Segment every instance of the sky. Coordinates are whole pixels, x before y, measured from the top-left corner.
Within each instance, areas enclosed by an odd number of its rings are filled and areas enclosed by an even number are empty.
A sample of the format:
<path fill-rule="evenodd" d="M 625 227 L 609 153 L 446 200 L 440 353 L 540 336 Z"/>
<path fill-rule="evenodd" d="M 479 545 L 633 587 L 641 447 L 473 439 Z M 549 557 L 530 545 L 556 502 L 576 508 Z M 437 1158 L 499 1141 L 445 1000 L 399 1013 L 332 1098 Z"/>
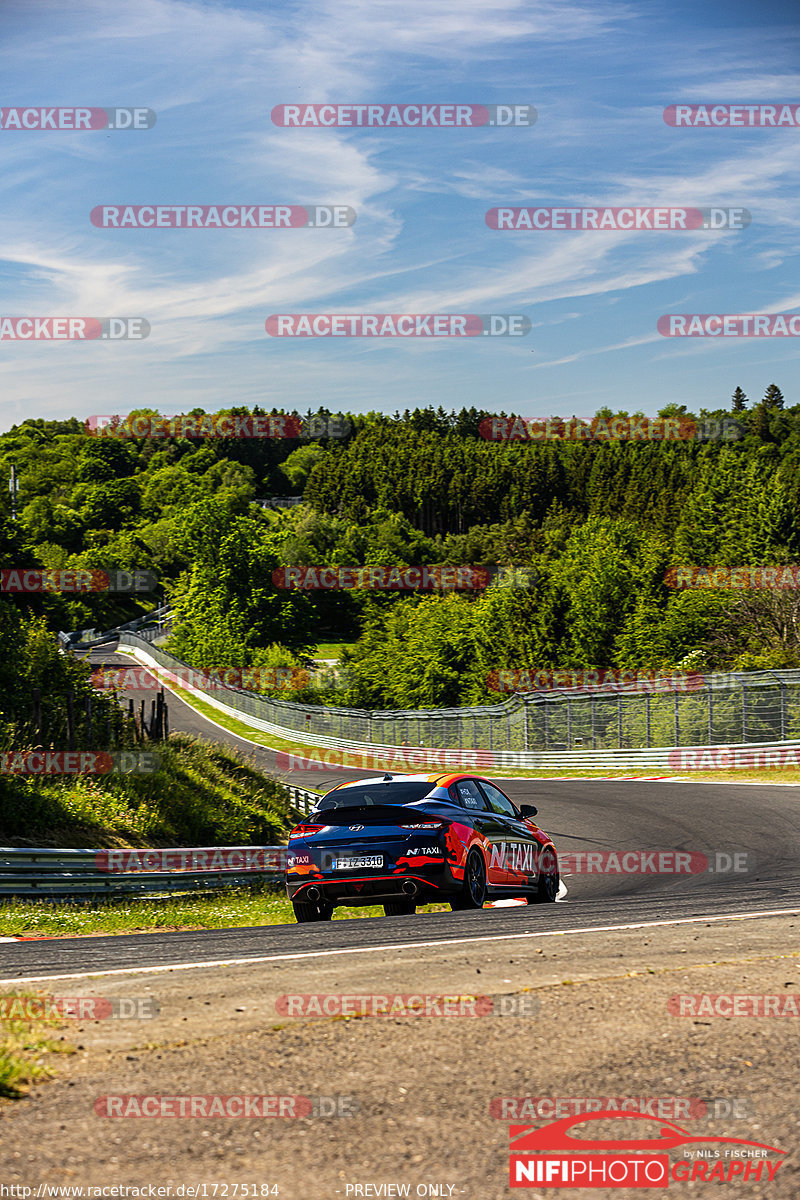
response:
<path fill-rule="evenodd" d="M 0 314 L 13 317 L 137 317 L 151 326 L 146 340 L 0 340 L 0 431 L 26 419 L 121 414 L 146 405 L 168 414 L 231 406 L 389 413 L 426 405 L 514 412 L 530 417 L 588 417 L 601 407 L 654 414 L 667 403 L 685 404 L 690 411 L 727 407 L 737 385 L 755 402 L 774 381 L 792 404 L 800 401 L 796 338 L 663 338 L 658 317 L 672 313 L 787 313 L 800 311 L 800 128 L 674 128 L 664 122 L 670 104 L 800 103 L 800 13 L 793 2 L 585 0 L 296 0 L 281 4 L 251 2 L 3 0 L 0 9 L 1 106 L 133 106 L 154 110 L 151 129 L 0 130 Z M 269 315 L 294 313 L 521 314 L 531 323 L 527 336 L 458 338 L 269 337 L 264 326 Z M 284 128 L 272 122 L 274 105 L 311 104 L 533 104 L 538 117 L 532 126 L 455 128 Z M 743 230 L 500 230 L 487 227 L 486 212 L 499 207 L 746 207 L 753 219 Z M 96 205 L 348 205 L 356 222 L 343 228 L 101 228 L 89 219 Z"/>

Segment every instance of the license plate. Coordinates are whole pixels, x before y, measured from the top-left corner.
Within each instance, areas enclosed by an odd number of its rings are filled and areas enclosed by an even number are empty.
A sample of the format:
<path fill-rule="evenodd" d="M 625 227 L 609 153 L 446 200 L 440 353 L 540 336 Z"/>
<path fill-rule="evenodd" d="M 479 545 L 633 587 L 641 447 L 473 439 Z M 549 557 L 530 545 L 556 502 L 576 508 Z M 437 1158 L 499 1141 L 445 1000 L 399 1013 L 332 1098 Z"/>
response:
<path fill-rule="evenodd" d="M 371 856 L 351 856 L 339 857 L 332 860 L 331 867 L 332 870 L 345 870 L 365 868 L 382 868 L 384 862 L 383 855 L 373 855 Z"/>

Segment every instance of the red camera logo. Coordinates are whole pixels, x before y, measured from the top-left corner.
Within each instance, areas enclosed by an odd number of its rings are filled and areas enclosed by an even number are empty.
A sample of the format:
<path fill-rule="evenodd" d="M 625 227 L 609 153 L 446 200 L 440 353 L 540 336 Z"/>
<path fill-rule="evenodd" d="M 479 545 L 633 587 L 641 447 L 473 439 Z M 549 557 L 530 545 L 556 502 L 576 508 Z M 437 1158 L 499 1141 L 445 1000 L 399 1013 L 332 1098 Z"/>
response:
<path fill-rule="evenodd" d="M 742 1139 L 718 1136 L 698 1136 L 670 1122 L 658 1121 L 656 1132 L 649 1135 L 642 1126 L 642 1137 L 614 1139 L 592 1137 L 593 1123 L 618 1120 L 647 1122 L 652 1130 L 653 1118 L 642 1114 L 607 1110 L 586 1115 L 570 1116 L 541 1128 L 510 1124 L 510 1187 L 571 1187 L 668 1188 L 670 1181 L 730 1182 L 740 1178 L 743 1182 L 772 1180 L 783 1162 L 768 1160 L 767 1154 L 785 1155 L 785 1151 L 769 1145 Z M 724 1151 L 715 1150 L 713 1163 L 707 1159 L 671 1162 L 667 1151 L 692 1144 L 724 1146 Z M 572 1134 L 573 1126 L 587 1126 L 588 1137 Z"/>

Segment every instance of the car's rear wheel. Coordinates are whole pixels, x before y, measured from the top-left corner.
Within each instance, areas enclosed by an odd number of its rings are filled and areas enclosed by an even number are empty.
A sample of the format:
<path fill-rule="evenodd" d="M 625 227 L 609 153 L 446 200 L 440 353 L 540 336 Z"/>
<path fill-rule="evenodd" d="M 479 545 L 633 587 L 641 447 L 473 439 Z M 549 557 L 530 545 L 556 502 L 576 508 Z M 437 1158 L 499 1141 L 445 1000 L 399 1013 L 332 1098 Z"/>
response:
<path fill-rule="evenodd" d="M 470 852 L 465 867 L 464 878 L 461 890 L 457 897 L 450 901 L 451 910 L 481 909 L 484 905 L 487 895 L 487 884 L 485 863 L 481 853 L 476 849 Z"/>
<path fill-rule="evenodd" d="M 387 901 L 383 905 L 385 916 L 392 916 L 415 915 L 417 906 L 414 901 L 402 900 Z"/>
<path fill-rule="evenodd" d="M 529 903 L 550 903 L 555 902 L 559 890 L 560 880 L 557 859 L 553 853 L 543 855 L 542 871 L 540 871 L 536 894 L 529 899 Z"/>
<path fill-rule="evenodd" d="M 333 905 L 328 902 L 322 900 L 315 903 L 300 901 L 292 901 L 296 922 L 301 923 L 316 921 L 332 920 Z"/>

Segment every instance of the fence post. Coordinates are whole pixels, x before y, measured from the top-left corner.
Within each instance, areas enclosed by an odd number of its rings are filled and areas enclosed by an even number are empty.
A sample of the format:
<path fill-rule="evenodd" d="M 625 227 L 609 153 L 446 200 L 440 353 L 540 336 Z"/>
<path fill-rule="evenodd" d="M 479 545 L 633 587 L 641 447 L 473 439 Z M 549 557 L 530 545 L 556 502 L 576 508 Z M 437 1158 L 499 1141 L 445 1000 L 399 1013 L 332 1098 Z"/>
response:
<path fill-rule="evenodd" d="M 645 734 L 646 748 L 650 748 L 651 726 L 651 697 L 649 691 L 645 695 Z"/>
<path fill-rule="evenodd" d="M 618 730 L 618 748 L 622 748 L 623 743 L 622 720 L 622 695 L 618 694 L 617 718 Z"/>
<path fill-rule="evenodd" d="M 786 686 L 782 681 L 781 686 L 781 741 L 786 740 L 786 717 L 787 711 Z"/>
<path fill-rule="evenodd" d="M 678 702 L 678 693 L 676 689 L 674 693 L 674 744 L 677 748 L 680 744 L 679 707 Z"/>
<path fill-rule="evenodd" d="M 566 701 L 567 707 L 567 746 L 568 750 L 572 750 L 572 726 L 571 703 L 569 696 Z"/>
<path fill-rule="evenodd" d="M 708 694 L 708 744 L 713 745 L 713 692 L 710 684 L 709 683 Z"/>
<path fill-rule="evenodd" d="M 747 740 L 747 715 L 746 702 L 747 696 L 746 687 L 743 683 L 742 688 L 742 741 L 744 744 Z"/>
<path fill-rule="evenodd" d="M 591 719 L 592 748 L 596 750 L 596 698 L 593 692 L 590 699 Z"/>

